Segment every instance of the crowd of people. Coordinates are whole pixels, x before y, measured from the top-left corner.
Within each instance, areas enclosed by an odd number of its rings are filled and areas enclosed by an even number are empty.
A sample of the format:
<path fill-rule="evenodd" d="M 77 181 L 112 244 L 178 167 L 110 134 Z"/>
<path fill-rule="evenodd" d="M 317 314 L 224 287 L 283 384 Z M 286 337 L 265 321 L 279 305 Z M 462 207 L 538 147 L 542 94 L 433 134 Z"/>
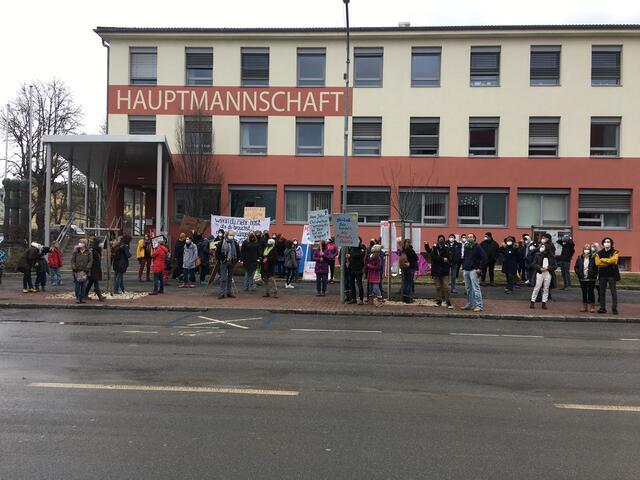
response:
<path fill-rule="evenodd" d="M 577 256 L 574 242 L 569 234 L 554 241 L 548 233 L 532 239 L 528 233 L 517 239 L 508 235 L 500 245 L 488 231 L 479 243 L 473 233 L 447 236 L 439 235 L 433 244 L 424 242 L 424 252 L 416 252 L 410 239 L 398 240 L 395 260 L 383 248 L 381 238 L 371 239 L 367 246 L 359 238 L 359 245 L 345 248 L 345 290 L 347 302 L 361 305 L 369 303 L 379 306 L 383 304 L 383 278 L 388 272 L 388 262 L 395 261 L 402 278 L 401 294 L 403 302 L 412 303 L 415 297 L 415 280 L 421 256 L 427 261 L 436 289 L 436 304 L 452 309 L 451 295 L 457 293 L 461 275 L 467 301 L 463 309 L 479 312 L 484 309 L 482 287 L 495 285 L 495 268 L 499 263 L 506 280 L 504 292 L 508 296 L 521 286 L 531 286 L 530 308 L 541 302 L 541 309 L 547 309 L 552 290 L 558 286 L 556 272 L 560 272 L 564 289 L 572 286 L 571 266 L 580 283 L 582 294 L 582 312 L 595 312 L 599 302 L 598 313 L 607 313 L 606 290 L 610 290 L 613 314 L 618 314 L 617 283 L 620 279 L 618 264 L 619 254 L 611 237 L 604 238 L 601 246 L 597 243 L 585 244 Z M 154 280 L 151 295 L 163 294 L 165 285 L 174 280 L 179 288 L 194 288 L 198 285 L 209 285 L 219 278 L 219 299 L 237 297 L 234 274 L 238 265 L 244 268 L 243 290 L 252 293 L 262 284 L 265 297 L 278 297 L 277 277 L 284 281 L 286 289 L 293 289 L 299 278 L 299 269 L 305 253 L 297 241 L 264 231 L 251 232 L 240 244 L 233 230 L 220 231 L 206 237 L 194 231 L 181 234 L 170 251 L 163 236 L 152 239 L 148 234 L 138 241 L 135 252 L 138 263 L 138 282 Z M 73 250 L 71 262 L 76 303 L 85 303 L 92 289 L 99 300 L 106 299 L 100 286 L 103 280 L 102 263 L 106 240 L 92 236 L 80 240 Z M 62 286 L 63 255 L 57 243 L 50 248 L 33 242 L 20 259 L 16 268 L 23 274 L 23 293 L 45 291 L 48 278 L 52 285 Z M 312 245 L 311 260 L 315 263 L 316 295 L 325 296 L 329 285 L 334 283 L 335 268 L 342 252 L 330 238 Z M 108 242 L 114 295 L 125 293 L 125 277 L 131 258 L 131 236 L 123 235 Z M 0 282 L 6 255 L 0 250 Z"/>

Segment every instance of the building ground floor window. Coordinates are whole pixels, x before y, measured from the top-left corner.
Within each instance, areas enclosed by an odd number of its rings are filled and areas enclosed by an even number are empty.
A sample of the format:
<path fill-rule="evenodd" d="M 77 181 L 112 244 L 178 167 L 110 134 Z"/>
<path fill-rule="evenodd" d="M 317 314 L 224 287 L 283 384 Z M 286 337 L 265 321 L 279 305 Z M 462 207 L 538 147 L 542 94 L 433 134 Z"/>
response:
<path fill-rule="evenodd" d="M 464 188 L 458 190 L 458 226 L 465 226 L 470 225 L 503 227 L 507 226 L 507 211 L 508 189 L 480 189 Z"/>
<path fill-rule="evenodd" d="M 216 215 L 220 214 L 220 186 L 207 184 L 203 185 L 183 184 L 174 184 L 174 221 L 181 221 L 184 215 L 200 218 L 208 218 L 212 214 Z"/>
<path fill-rule="evenodd" d="M 326 209 L 332 213 L 332 203 L 333 187 L 315 187 L 293 186 L 289 186 L 285 188 L 285 223 L 306 223 L 308 219 L 308 212 L 316 210 Z"/>
<path fill-rule="evenodd" d="M 276 222 L 276 186 L 231 185 L 229 189 L 230 216 L 239 217 L 244 217 L 244 207 L 265 207 L 265 217 L 270 218 L 272 222 Z"/>

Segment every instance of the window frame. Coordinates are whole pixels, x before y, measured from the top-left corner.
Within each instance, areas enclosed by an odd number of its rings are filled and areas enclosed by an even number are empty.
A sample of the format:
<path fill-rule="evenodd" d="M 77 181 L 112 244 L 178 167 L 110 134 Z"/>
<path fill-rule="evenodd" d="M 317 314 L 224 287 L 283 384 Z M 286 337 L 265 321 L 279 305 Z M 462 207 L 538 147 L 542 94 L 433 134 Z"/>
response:
<path fill-rule="evenodd" d="M 214 56 L 213 47 L 185 47 L 185 86 L 213 86 L 214 64 Z M 189 67 L 189 54 L 200 55 L 211 55 L 211 64 L 210 68 L 201 66 Z M 211 72 L 210 78 L 206 79 L 208 83 L 191 83 L 189 74 L 190 70 L 210 70 Z"/>
<path fill-rule="evenodd" d="M 412 88 L 421 88 L 425 87 L 430 88 L 441 86 L 442 62 L 442 47 L 412 47 L 411 54 L 411 75 L 410 80 Z M 414 59 L 419 57 L 437 57 L 438 61 L 437 80 L 433 80 L 417 78 L 414 75 Z"/>
<path fill-rule="evenodd" d="M 352 115 L 351 120 L 352 133 L 351 140 L 352 138 L 351 144 L 352 156 L 369 157 L 378 157 L 382 156 L 382 117 L 353 117 Z M 380 124 L 380 135 L 371 136 L 355 135 L 355 124 Z M 373 147 L 357 147 L 355 143 L 359 141 L 377 141 L 378 143 L 377 149 L 379 153 L 357 153 L 358 150 L 371 150 Z"/>
<path fill-rule="evenodd" d="M 307 223 L 308 219 L 300 220 L 290 220 L 287 216 L 287 194 L 291 192 L 297 192 L 295 193 L 303 192 L 307 194 L 307 212 L 311 211 L 312 198 L 312 194 L 325 193 L 329 194 L 329 212 L 332 213 L 333 201 L 333 186 L 285 186 L 284 189 L 285 201 L 284 206 L 285 210 L 284 219 L 284 224 L 292 224 L 303 225 Z"/>
<path fill-rule="evenodd" d="M 419 194 L 421 199 L 420 208 L 421 215 L 419 221 L 411 220 L 415 222 L 415 225 L 426 227 L 446 227 L 449 223 L 449 213 L 450 197 L 449 188 L 420 188 L 400 187 L 398 193 L 399 196 L 406 193 L 410 194 L 414 193 Z M 425 205 L 426 207 L 425 196 L 436 194 L 444 195 L 445 202 L 444 209 L 444 216 L 431 216 L 425 215 Z M 425 222 L 425 219 L 442 219 L 442 222 Z"/>
<path fill-rule="evenodd" d="M 324 156 L 325 117 L 296 117 L 295 146 L 295 156 L 302 156 L 319 157 Z M 300 137 L 299 126 L 303 124 L 307 124 L 320 125 L 321 144 L 318 146 L 305 146 L 301 148 L 299 143 Z M 319 151 L 308 152 L 304 153 L 304 149 L 317 149 L 319 146 Z"/>
<path fill-rule="evenodd" d="M 615 87 L 622 86 L 622 45 L 592 45 L 591 52 L 591 87 Z M 616 53 L 618 63 L 617 67 L 618 78 L 613 82 L 608 82 L 604 81 L 600 82 L 594 82 L 594 53 L 600 53 L 598 52 L 607 53 Z"/>
<path fill-rule="evenodd" d="M 560 86 L 561 80 L 561 45 L 531 45 L 530 49 L 529 76 L 530 86 L 539 87 L 549 87 Z M 538 78 L 536 79 L 533 78 L 533 62 L 534 54 L 538 54 L 536 53 L 547 54 L 553 53 L 557 55 L 557 78 L 552 80 L 552 82 L 548 82 L 543 79 Z"/>
<path fill-rule="evenodd" d="M 130 135 L 155 135 L 157 131 L 157 120 L 155 115 L 128 115 L 127 121 L 128 133 Z M 131 127 L 133 122 L 139 121 L 137 122 L 150 122 L 152 119 L 154 127 L 153 133 L 133 133 Z"/>
<path fill-rule="evenodd" d="M 269 47 L 241 47 L 241 60 L 240 65 L 241 69 L 240 76 L 240 87 L 268 87 L 270 84 L 270 59 L 271 59 Z M 266 55 L 267 59 L 267 71 L 266 80 L 262 79 L 257 80 L 255 79 L 244 79 L 245 65 L 245 55 L 253 56 Z"/>
<path fill-rule="evenodd" d="M 268 155 L 268 116 L 261 117 L 249 116 L 240 116 L 239 119 L 239 154 L 243 156 L 264 156 Z M 265 133 L 266 143 L 264 146 L 264 152 L 247 151 L 243 151 L 243 126 L 248 124 L 264 124 L 265 128 Z M 256 146 L 250 146 L 247 148 L 261 148 L 263 145 L 258 145 Z"/>
<path fill-rule="evenodd" d="M 500 117 L 469 117 L 468 138 L 468 156 L 471 157 L 490 158 L 499 157 L 499 139 Z M 494 153 L 476 153 L 472 152 L 472 148 L 479 150 L 491 151 L 489 147 L 471 147 L 471 138 L 472 128 L 482 128 L 482 125 L 494 126 Z"/>
<path fill-rule="evenodd" d="M 229 216 L 233 216 L 233 192 L 239 191 L 262 192 L 274 192 L 274 203 L 273 201 L 274 208 L 273 215 L 270 222 L 272 224 L 276 224 L 276 219 L 278 203 L 277 186 L 275 185 L 260 185 L 238 184 L 232 184 L 227 187 L 228 201 Z M 267 207 L 265 207 L 265 216 L 268 217 L 270 212 L 267 211 Z M 243 216 L 244 212 L 243 212 L 239 216 Z"/>
<path fill-rule="evenodd" d="M 297 87 L 326 87 L 326 48 L 321 48 L 297 47 L 296 64 L 296 82 Z M 312 79 L 314 78 L 305 79 L 301 78 L 301 64 L 300 59 L 305 56 L 322 57 L 323 60 L 322 79 Z"/>
<path fill-rule="evenodd" d="M 186 153 L 191 154 L 195 154 L 199 153 L 206 154 L 212 154 L 214 145 L 213 138 L 213 116 L 197 116 L 183 115 L 183 127 Z M 205 133 L 209 133 L 209 148 L 201 152 L 197 149 L 192 150 L 193 146 L 190 142 L 191 134 L 198 134 L 201 138 Z M 192 125 L 195 124 L 205 124 L 210 126 L 210 131 L 194 131 L 192 132 L 188 130 L 187 125 Z M 208 121 L 203 121 L 203 119 L 208 119 Z"/>
<path fill-rule="evenodd" d="M 409 127 L 410 125 L 409 134 L 409 154 L 413 157 L 435 157 L 439 156 L 440 134 L 440 117 L 410 117 Z M 435 138 L 435 153 L 429 154 L 413 153 L 412 146 L 412 138 Z M 411 133 L 411 127 L 415 124 L 425 124 L 436 125 L 437 132 L 436 135 L 420 135 Z"/>
<path fill-rule="evenodd" d="M 357 207 L 363 205 L 357 204 L 353 204 L 354 208 L 352 210 L 348 201 L 348 193 L 360 192 L 383 193 L 388 194 L 388 213 L 378 214 L 379 215 L 369 214 L 368 216 L 373 217 L 386 217 L 387 220 L 391 219 L 391 189 L 387 187 L 371 187 L 349 186 L 347 188 L 347 204 L 345 207 L 345 213 L 358 213 L 358 223 L 361 225 L 379 225 L 381 220 L 371 222 L 367 221 L 367 215 L 357 211 Z M 385 205 L 373 205 L 377 207 L 385 207 Z M 364 220 L 360 221 L 361 215 Z M 342 195 L 341 200 L 342 202 Z"/>
<path fill-rule="evenodd" d="M 517 192 L 516 204 L 517 206 L 517 213 L 520 213 L 520 195 L 535 195 L 539 197 L 540 207 L 540 215 L 537 222 L 533 224 L 533 225 L 549 227 L 560 226 L 566 226 L 570 221 L 570 216 L 569 205 L 571 192 L 567 189 L 541 189 L 519 188 Z M 544 218 L 544 196 L 555 197 L 564 197 L 564 222 L 560 223 L 545 223 Z M 516 215 L 516 224 L 517 228 L 530 228 L 532 225 L 523 225 L 519 222 L 518 215 Z"/>
<path fill-rule="evenodd" d="M 158 85 L 158 51 L 157 47 L 143 47 L 129 46 L 129 85 Z M 133 77 L 133 55 L 155 55 L 155 77 Z"/>
<path fill-rule="evenodd" d="M 620 158 L 621 155 L 620 150 L 620 135 L 622 117 L 591 117 L 590 130 L 590 150 L 589 154 L 591 158 Z M 594 125 L 616 126 L 616 143 L 615 147 L 616 151 L 615 154 L 597 154 L 598 151 L 605 152 L 612 149 L 611 148 L 602 146 L 598 147 L 594 147 L 592 144 L 592 131 Z"/>
<path fill-rule="evenodd" d="M 172 223 L 179 223 L 183 219 L 184 213 L 180 214 L 178 211 L 178 198 L 177 191 L 188 191 L 192 184 L 184 183 L 173 183 L 173 216 Z M 219 215 L 222 213 L 221 202 L 222 185 L 210 184 L 205 184 L 202 188 L 213 192 L 217 191 L 218 198 L 217 199 L 218 213 L 212 213 L 215 215 Z M 210 218 L 211 212 L 210 212 L 203 218 Z"/>
<path fill-rule="evenodd" d="M 560 127 L 560 117 L 539 117 L 529 116 L 529 124 L 528 157 L 531 158 L 559 158 L 559 149 Z M 531 141 L 532 137 L 531 126 L 532 124 L 553 125 L 557 125 L 556 140 L 555 146 L 550 143 L 540 146 L 532 145 Z M 554 147 L 556 152 L 552 155 L 538 154 L 532 154 L 532 148 L 537 148 L 549 150 Z"/>
<path fill-rule="evenodd" d="M 458 188 L 457 193 L 457 198 L 456 221 L 457 227 L 481 227 L 504 228 L 508 227 L 509 217 L 509 189 L 505 188 L 489 188 L 485 189 L 465 188 Z M 505 220 L 504 224 L 493 224 L 483 223 L 484 197 L 485 194 L 500 194 L 504 195 L 504 214 Z M 467 195 L 470 194 L 480 195 L 479 204 L 478 209 L 479 207 L 480 217 L 462 216 L 459 213 L 461 195 Z M 460 219 L 475 219 L 479 219 L 479 223 L 461 223 Z"/>
<path fill-rule="evenodd" d="M 470 52 L 469 69 L 469 83 L 470 87 L 500 87 L 501 79 L 501 46 L 471 46 Z M 491 55 L 489 54 L 497 55 L 497 73 L 495 76 L 495 80 L 486 80 L 474 79 L 473 62 L 474 53 L 477 55 Z M 475 77 L 487 77 L 490 75 L 480 75 L 476 73 Z"/>
<path fill-rule="evenodd" d="M 578 228 L 586 230 L 618 230 L 622 231 L 631 229 L 631 220 L 633 192 L 631 189 L 580 189 L 578 193 Z M 603 207 L 599 208 L 582 207 L 580 204 L 583 195 L 589 195 L 594 196 L 603 195 L 613 195 L 623 197 L 628 197 L 629 207 L 627 208 L 615 209 Z M 605 216 L 611 214 L 622 214 L 626 215 L 626 226 L 607 226 L 605 220 Z M 584 213 L 599 216 L 600 226 L 580 225 L 580 215 Z M 591 220 L 595 220 L 594 216 Z M 587 221 L 588 219 L 583 219 Z"/>
<path fill-rule="evenodd" d="M 354 60 L 353 73 L 353 88 L 383 88 L 384 66 L 384 47 L 354 47 L 354 51 L 353 56 Z M 358 79 L 358 58 L 380 58 L 380 74 L 379 78 L 366 78 Z M 370 83 L 360 83 L 362 82 L 372 82 Z"/>

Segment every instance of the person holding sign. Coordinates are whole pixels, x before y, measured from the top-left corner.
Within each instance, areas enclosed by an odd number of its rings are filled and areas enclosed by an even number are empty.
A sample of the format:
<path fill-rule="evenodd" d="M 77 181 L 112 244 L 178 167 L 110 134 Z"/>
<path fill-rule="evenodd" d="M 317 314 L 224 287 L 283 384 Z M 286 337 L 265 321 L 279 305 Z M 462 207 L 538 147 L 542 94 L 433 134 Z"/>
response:
<path fill-rule="evenodd" d="M 235 239 L 235 230 L 229 230 L 217 251 L 216 255 L 220 266 L 220 291 L 219 298 L 222 299 L 226 297 L 233 298 L 236 296 L 232 293 L 233 281 L 233 275 L 236 264 L 240 257 L 240 249 L 238 243 Z"/>
<path fill-rule="evenodd" d="M 333 258 L 329 252 L 328 253 L 327 243 L 323 240 L 314 248 L 312 258 L 315 263 L 316 284 L 317 296 L 325 296 L 327 288 L 329 269 L 329 261 Z"/>

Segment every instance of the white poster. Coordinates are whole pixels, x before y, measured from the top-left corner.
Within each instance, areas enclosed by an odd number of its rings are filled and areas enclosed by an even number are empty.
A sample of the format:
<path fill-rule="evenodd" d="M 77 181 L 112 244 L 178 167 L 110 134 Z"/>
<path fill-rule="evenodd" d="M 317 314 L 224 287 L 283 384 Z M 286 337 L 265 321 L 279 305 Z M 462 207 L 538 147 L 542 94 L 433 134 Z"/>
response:
<path fill-rule="evenodd" d="M 416 252 L 420 252 L 422 248 L 421 235 L 421 229 L 417 227 L 410 228 L 405 226 L 405 232 L 404 239 L 410 239 L 413 247 Z"/>
<path fill-rule="evenodd" d="M 310 240 L 315 243 L 324 240 L 328 240 L 330 237 L 330 215 L 327 209 L 309 211 L 308 215 L 309 235 Z"/>
<path fill-rule="evenodd" d="M 380 221 L 380 236 L 382 240 L 383 249 L 388 252 L 390 252 L 392 245 L 394 249 L 396 245 L 397 235 L 397 231 L 396 224 L 388 221 Z M 389 232 L 391 228 L 391 237 Z M 391 239 L 391 244 L 389 243 Z"/>
<path fill-rule="evenodd" d="M 311 245 L 314 243 L 310 240 L 309 229 L 309 225 L 304 225 L 303 227 L 303 231 L 301 241 L 301 245 Z"/>
<path fill-rule="evenodd" d="M 217 216 L 213 215 L 211 217 L 211 232 L 216 232 L 220 229 L 224 230 L 226 234 L 227 230 L 234 230 L 236 234 L 235 238 L 241 244 L 248 236 L 250 232 L 259 230 L 262 231 L 269 230 L 270 224 L 270 218 L 256 220 L 238 217 Z"/>
<path fill-rule="evenodd" d="M 304 265 L 303 276 L 303 280 L 307 280 L 314 281 L 316 280 L 315 267 L 315 261 L 307 261 Z"/>

